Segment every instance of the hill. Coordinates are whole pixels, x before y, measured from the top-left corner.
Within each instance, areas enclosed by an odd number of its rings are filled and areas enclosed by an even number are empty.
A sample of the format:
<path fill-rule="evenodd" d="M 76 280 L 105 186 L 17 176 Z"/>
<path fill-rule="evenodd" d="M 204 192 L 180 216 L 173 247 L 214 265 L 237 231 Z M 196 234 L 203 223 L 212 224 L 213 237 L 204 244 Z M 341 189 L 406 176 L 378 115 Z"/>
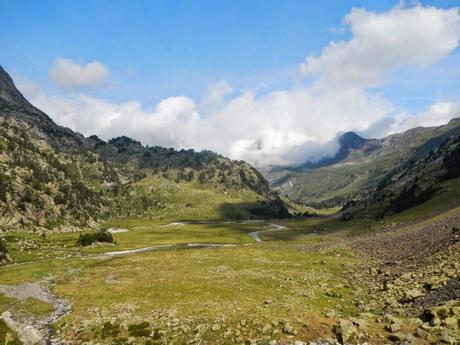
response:
<path fill-rule="evenodd" d="M 429 201 L 438 196 L 445 196 L 450 192 L 455 200 L 448 200 L 451 208 L 460 202 L 460 183 L 459 179 L 460 175 L 460 133 L 452 137 L 441 136 L 445 140 L 441 142 L 438 137 L 431 139 L 420 147 L 405 161 L 389 172 L 370 193 L 362 193 L 357 195 L 355 200 L 348 201 L 344 208 L 343 219 L 349 219 L 359 214 L 360 217 L 367 216 L 377 218 L 382 218 L 389 215 L 402 212 Z M 432 210 L 437 209 L 432 206 Z"/>
<path fill-rule="evenodd" d="M 448 139 L 460 134 L 460 119 L 454 119 L 446 125 L 427 128 L 420 127 L 379 139 L 364 139 L 355 134 L 348 133 L 340 138 L 340 149 L 334 157 L 324 159 L 318 162 L 308 162 L 296 167 L 276 167 L 264 172 L 272 187 L 295 200 L 312 206 L 323 207 L 341 206 L 351 199 L 356 199 L 361 195 L 365 195 L 374 190 L 379 184 L 390 172 L 409 162 L 420 160 L 437 148 Z M 354 138 L 351 145 L 347 138 Z"/>
<path fill-rule="evenodd" d="M 188 217 L 236 217 L 287 216 L 287 211 L 282 201 L 271 191 L 268 183 L 258 171 L 243 161 L 233 161 L 210 151 L 176 150 L 168 148 L 143 146 L 140 142 L 126 137 L 115 138 L 105 142 L 96 136 L 86 137 L 69 129 L 57 125 L 44 113 L 28 102 L 16 88 L 10 76 L 0 66 L 0 226 L 43 226 L 47 227 L 94 226 L 104 220 L 123 217 L 166 217 L 168 207 L 174 207 L 178 213 Z M 234 213 L 222 212 L 222 204 L 235 204 Z M 203 196 L 200 202 L 194 199 L 195 194 Z"/>

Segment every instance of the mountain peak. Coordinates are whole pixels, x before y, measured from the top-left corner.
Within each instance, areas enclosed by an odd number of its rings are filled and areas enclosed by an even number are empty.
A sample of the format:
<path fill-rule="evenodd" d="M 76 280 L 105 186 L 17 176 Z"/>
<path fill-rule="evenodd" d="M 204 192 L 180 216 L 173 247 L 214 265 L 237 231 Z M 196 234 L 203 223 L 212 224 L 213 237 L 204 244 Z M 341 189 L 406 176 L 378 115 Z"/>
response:
<path fill-rule="evenodd" d="M 345 159 L 353 149 L 358 149 L 363 147 L 368 141 L 367 139 L 363 138 L 356 133 L 351 131 L 343 133 L 338 139 L 339 148 L 335 155 L 331 157 L 327 157 L 323 158 L 318 161 L 314 162 L 308 161 L 301 165 L 300 168 L 307 169 L 312 169 L 330 165 L 337 163 Z"/>
<path fill-rule="evenodd" d="M 72 131 L 72 130 L 58 125 L 46 114 L 32 105 L 21 93 L 16 87 L 10 75 L 0 66 L 0 118 L 15 119 L 27 123 L 30 128 L 30 135 L 43 139 L 56 148 L 65 151 L 74 151 L 88 145 L 88 141 L 80 134 Z"/>
<path fill-rule="evenodd" d="M 31 105 L 24 97 L 16 87 L 10 75 L 4 70 L 2 66 L 0 66 L 0 106 L 17 106 L 21 104 L 26 104 Z"/>
<path fill-rule="evenodd" d="M 362 146 L 367 140 L 363 138 L 356 133 L 352 131 L 348 132 L 347 132 L 340 136 L 339 141 L 340 146 L 349 149 L 358 148 Z"/>

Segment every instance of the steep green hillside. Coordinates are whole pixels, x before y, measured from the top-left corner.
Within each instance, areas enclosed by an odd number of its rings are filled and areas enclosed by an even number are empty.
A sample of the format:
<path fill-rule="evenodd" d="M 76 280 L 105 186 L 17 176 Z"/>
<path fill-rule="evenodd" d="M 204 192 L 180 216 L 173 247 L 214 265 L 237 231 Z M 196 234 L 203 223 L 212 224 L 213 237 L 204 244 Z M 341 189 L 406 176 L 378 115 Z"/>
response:
<path fill-rule="evenodd" d="M 314 206 L 332 206 L 341 205 L 349 199 L 373 190 L 386 175 L 401 164 L 409 160 L 422 158 L 446 140 L 460 133 L 460 119 L 455 119 L 445 126 L 426 128 L 418 127 L 402 133 L 395 134 L 379 140 L 369 139 L 358 142 L 362 145 L 353 145 L 346 153 L 342 152 L 340 161 L 334 161 L 329 165 L 312 166 L 308 168 L 273 168 L 269 171 L 264 172 L 271 185 L 282 193 L 295 200 Z"/>
<path fill-rule="evenodd" d="M 0 226 L 44 226 L 49 228 L 73 225 L 81 227 L 92 226 L 108 219 L 127 217 L 165 218 L 173 216 L 186 218 L 209 217 L 224 218 L 239 217 L 287 217 L 287 210 L 282 201 L 270 189 L 268 183 L 261 174 L 247 163 L 240 161 L 233 161 L 210 151 L 177 150 L 159 147 L 144 147 L 141 143 L 126 137 L 119 137 L 106 142 L 95 136 L 87 138 L 66 128 L 58 126 L 45 114 L 31 105 L 19 92 L 6 72 L 0 68 Z"/>
<path fill-rule="evenodd" d="M 429 201 L 434 200 L 438 205 L 431 205 L 430 210 L 434 211 L 440 207 L 453 207 L 460 204 L 459 186 L 460 168 L 460 134 L 446 140 L 436 148 L 423 155 L 419 154 L 420 150 L 416 150 L 412 157 L 388 173 L 371 193 L 358 195 L 356 199 L 348 202 L 345 206 L 344 219 L 349 219 L 357 215 L 378 218 L 405 211 Z"/>

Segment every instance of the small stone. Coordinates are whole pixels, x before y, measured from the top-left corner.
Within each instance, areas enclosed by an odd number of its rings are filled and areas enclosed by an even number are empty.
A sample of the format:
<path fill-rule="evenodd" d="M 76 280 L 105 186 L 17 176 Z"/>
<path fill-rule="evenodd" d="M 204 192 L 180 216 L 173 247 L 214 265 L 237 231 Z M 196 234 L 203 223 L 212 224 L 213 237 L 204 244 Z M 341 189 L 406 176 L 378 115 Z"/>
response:
<path fill-rule="evenodd" d="M 447 344 L 450 345 L 454 345 L 458 344 L 458 343 L 455 338 L 447 334 L 443 334 L 441 337 L 441 343 Z"/>
<path fill-rule="evenodd" d="M 269 324 L 265 324 L 263 328 L 262 333 L 266 333 L 267 332 L 271 329 L 271 325 Z"/>
<path fill-rule="evenodd" d="M 211 330 L 213 331 L 217 331 L 221 329 L 221 325 L 217 323 L 216 323 L 212 325 Z"/>
<path fill-rule="evenodd" d="M 336 316 L 336 315 L 335 311 L 331 310 L 327 310 L 324 314 L 326 318 L 332 318 Z"/>
<path fill-rule="evenodd" d="M 420 291 L 416 289 L 409 289 L 411 290 L 406 290 L 404 293 L 404 300 L 408 302 L 412 301 L 419 297 L 423 296 L 423 293 Z"/>
<path fill-rule="evenodd" d="M 436 336 L 435 336 L 419 327 L 420 328 L 417 328 L 415 333 L 417 337 L 427 340 L 429 343 L 433 343 L 432 344 L 437 342 L 437 340 Z"/>
<path fill-rule="evenodd" d="M 391 333 L 395 333 L 399 331 L 400 331 L 401 327 L 402 326 L 398 323 L 394 323 L 392 324 L 388 326 L 387 325 L 387 330 L 391 332 Z"/>
<path fill-rule="evenodd" d="M 404 342 L 407 338 L 408 337 L 404 334 L 400 332 L 396 333 L 395 333 L 388 336 L 388 339 L 396 343 L 400 343 Z"/>
<path fill-rule="evenodd" d="M 293 326 L 288 323 L 283 327 L 283 333 L 290 335 L 295 335 L 297 333 L 294 328 Z"/>
<path fill-rule="evenodd" d="M 460 320 L 454 317 L 448 317 L 444 319 L 444 323 L 447 328 L 455 330 L 460 324 Z"/>
<path fill-rule="evenodd" d="M 234 342 L 237 343 L 241 343 L 243 342 L 243 338 L 240 336 L 238 336 L 234 338 Z"/>
<path fill-rule="evenodd" d="M 338 340 L 341 344 L 358 344 L 360 341 L 360 336 L 356 327 L 350 320 L 341 319 L 337 321 L 337 324 L 333 328 L 333 332 L 335 333 Z"/>

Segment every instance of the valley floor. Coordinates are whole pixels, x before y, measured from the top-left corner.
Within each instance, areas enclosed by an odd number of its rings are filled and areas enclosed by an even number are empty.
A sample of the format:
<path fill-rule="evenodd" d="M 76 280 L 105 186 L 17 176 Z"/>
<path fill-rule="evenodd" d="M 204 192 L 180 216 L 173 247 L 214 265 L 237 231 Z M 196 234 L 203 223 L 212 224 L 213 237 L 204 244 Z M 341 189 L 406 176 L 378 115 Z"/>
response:
<path fill-rule="evenodd" d="M 7 243 L 14 262 L 0 268 L 0 309 L 4 321 L 0 322 L 0 341 L 6 344 L 37 343 L 42 335 L 51 344 L 296 344 L 367 343 L 371 344 L 402 343 L 425 344 L 436 343 L 459 344 L 460 334 L 460 207 L 439 214 L 403 218 L 399 217 L 379 222 L 341 222 L 332 216 L 292 219 L 274 222 L 157 222 L 142 220 L 126 220 L 107 224 L 108 228 L 126 229 L 130 231 L 112 231 L 117 244 L 110 246 L 97 246 L 83 249 L 77 246 L 77 233 L 57 233 L 44 235 L 21 231 L 6 232 L 1 236 Z"/>

